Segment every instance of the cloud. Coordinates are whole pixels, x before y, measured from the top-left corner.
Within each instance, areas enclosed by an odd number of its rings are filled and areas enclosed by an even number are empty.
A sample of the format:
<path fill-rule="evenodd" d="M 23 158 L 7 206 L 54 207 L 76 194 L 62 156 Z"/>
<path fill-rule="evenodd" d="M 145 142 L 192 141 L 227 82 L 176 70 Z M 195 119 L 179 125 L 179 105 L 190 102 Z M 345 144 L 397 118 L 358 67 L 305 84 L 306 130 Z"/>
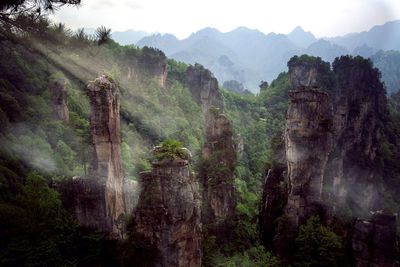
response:
<path fill-rule="evenodd" d="M 173 33 L 179 38 L 183 38 L 204 27 L 213 27 L 225 32 L 240 26 L 257 29 L 265 33 L 273 32 L 278 33 L 287 33 L 297 26 L 301 26 L 319 37 L 341 35 L 351 32 L 356 32 L 366 30 L 377 24 L 381 24 L 390 20 L 400 19 L 400 0 L 338 0 L 332 1 L 310 0 L 298 1 L 292 0 L 270 1 L 249 0 L 245 2 L 241 1 L 215 0 L 192 1 L 172 0 L 167 1 L 155 0 L 84 0 L 81 8 L 64 7 L 54 14 L 57 21 L 65 22 L 74 28 L 91 27 L 95 28 L 102 24 L 116 31 L 121 31 L 131 29 L 153 32 Z"/>
<path fill-rule="evenodd" d="M 107 11 L 108 10 L 111 12 L 115 12 L 115 10 L 122 9 L 126 9 L 126 8 L 134 10 L 142 9 L 143 7 L 142 3 L 135 1 L 127 0 L 123 1 L 105 0 L 88 0 L 84 2 L 83 1 L 83 6 L 94 10 L 103 10 Z"/>
<path fill-rule="evenodd" d="M 127 0 L 128 1 L 125 1 L 124 5 L 130 8 L 131 9 L 136 10 L 144 8 L 142 4 L 135 1 L 135 2 Z"/>
<path fill-rule="evenodd" d="M 83 2 L 82 3 L 82 7 L 86 9 L 87 8 L 89 8 L 95 10 L 103 9 L 108 8 L 112 8 L 116 5 L 115 4 L 112 0 L 88 0 Z"/>
<path fill-rule="evenodd" d="M 54 173 L 57 169 L 56 164 L 54 160 L 54 156 L 51 147 L 47 142 L 44 133 L 36 134 L 31 131 L 28 126 L 21 124 L 17 125 L 13 125 L 14 128 L 13 131 L 21 133 L 15 136 L 17 137 L 12 136 L 8 138 L 4 137 L 0 139 L 0 146 L 4 148 L 4 153 L 8 154 L 10 158 L 16 158 L 21 161 L 28 166 L 34 169 L 39 170 L 46 173 Z"/>

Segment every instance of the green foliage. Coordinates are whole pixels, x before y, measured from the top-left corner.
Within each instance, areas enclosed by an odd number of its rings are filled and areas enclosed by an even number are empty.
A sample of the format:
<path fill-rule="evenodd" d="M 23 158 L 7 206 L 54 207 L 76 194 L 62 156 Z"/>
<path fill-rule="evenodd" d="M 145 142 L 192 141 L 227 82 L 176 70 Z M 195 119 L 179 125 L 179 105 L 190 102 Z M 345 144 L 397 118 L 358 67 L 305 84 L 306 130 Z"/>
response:
<path fill-rule="evenodd" d="M 101 26 L 96 29 L 96 33 L 95 34 L 97 38 L 97 43 L 98 45 L 102 45 L 110 41 L 111 37 L 111 29 L 107 29 L 105 26 Z"/>
<path fill-rule="evenodd" d="M 138 233 L 135 228 L 135 224 L 132 222 L 128 224 L 128 231 L 129 235 L 126 239 L 122 241 L 118 248 L 120 256 L 119 257 L 119 261 L 123 267 L 133 266 L 138 267 L 143 267 L 154 266 L 154 263 L 159 256 L 159 252 L 155 246 L 151 244 L 150 240 L 142 234 Z"/>
<path fill-rule="evenodd" d="M 203 266 L 213 266 L 223 267 L 227 266 L 234 267 L 277 267 L 281 266 L 279 260 L 269 252 L 266 251 L 264 247 L 260 245 L 257 245 L 243 252 L 239 252 L 233 255 L 228 257 L 218 253 L 214 254 L 212 258 L 207 258 L 203 259 Z M 210 239 L 205 240 L 210 248 L 213 248 L 215 253 L 215 245 L 212 237 L 208 238 Z"/>
<path fill-rule="evenodd" d="M 260 92 L 263 91 L 267 90 L 269 86 L 268 82 L 266 81 L 261 81 L 259 85 Z"/>
<path fill-rule="evenodd" d="M 173 59 L 167 59 L 168 73 L 168 80 L 172 81 L 174 80 L 184 83 L 186 78 L 185 73 L 186 75 L 186 70 L 188 66 L 186 63 L 176 61 Z"/>
<path fill-rule="evenodd" d="M 273 160 L 272 155 L 273 139 L 284 127 L 285 118 L 288 102 L 287 92 L 289 91 L 290 87 L 287 73 L 282 73 L 269 86 L 267 90 L 263 90 L 258 96 L 245 95 L 241 95 L 223 90 L 226 109 L 226 113 L 233 127 L 235 136 L 237 136 L 236 143 L 244 143 L 243 151 L 239 154 L 235 172 L 236 176 L 235 183 L 238 195 L 236 210 L 238 217 L 238 221 L 235 233 L 237 237 L 234 243 L 230 245 L 231 251 L 230 255 L 239 254 L 252 248 L 257 241 L 259 236 L 257 227 L 258 223 L 258 208 L 261 196 L 262 180 L 265 171 L 264 169 L 267 162 L 271 163 Z M 271 266 L 280 266 L 272 264 Z"/>
<path fill-rule="evenodd" d="M 317 83 L 321 89 L 329 91 L 334 87 L 335 83 L 335 79 L 330 67 L 330 63 L 324 61 L 319 57 L 310 56 L 305 54 L 300 56 L 294 56 L 289 60 L 287 64 L 290 70 L 296 66 L 306 66 L 311 67 L 316 69 L 318 74 L 317 79 Z"/>
<path fill-rule="evenodd" d="M 359 56 L 354 57 L 350 56 L 341 56 L 340 58 L 336 58 L 332 64 L 333 70 L 337 77 L 340 86 L 345 86 L 350 87 L 347 85 L 357 79 L 357 86 L 362 90 L 384 90 L 380 81 L 381 75 L 378 69 L 374 68 L 371 59 L 364 59 L 363 57 Z M 352 77 L 349 73 L 353 73 L 357 77 Z M 362 80 L 358 79 L 362 76 Z M 359 73 L 354 73 L 356 71 Z M 378 87 L 382 87 L 381 89 Z"/>
<path fill-rule="evenodd" d="M 13 193 L 10 200 L 6 202 L 0 201 L 0 238 L 2 241 L 0 247 L 0 266 L 76 266 L 82 264 L 87 264 L 96 259 L 100 259 L 100 240 L 103 238 L 99 235 L 90 233 L 84 233 L 71 219 L 62 208 L 58 193 L 52 189 L 48 187 L 48 182 L 40 175 L 32 173 L 27 176 L 24 185 L 20 178 L 14 173 L 8 171 L 6 175 L 8 180 L 13 180 L 13 184 L 18 186 L 11 189 Z"/>
<path fill-rule="evenodd" d="M 139 59 L 140 62 L 147 65 L 147 66 L 152 65 L 161 61 L 167 60 L 166 59 L 166 57 L 164 53 L 160 50 L 155 48 L 144 46 L 141 50 L 140 52 Z"/>
<path fill-rule="evenodd" d="M 55 159 L 57 166 L 57 172 L 62 175 L 71 175 L 76 166 L 76 153 L 65 143 L 61 140 L 59 140 L 56 147 L 55 152 Z"/>
<path fill-rule="evenodd" d="M 303 225 L 300 227 L 298 235 L 295 241 L 297 247 L 296 262 L 295 266 L 305 266 L 309 267 L 328 266 L 342 266 L 342 261 L 344 254 L 343 247 L 341 238 L 321 224 L 319 217 L 313 216 Z"/>
<path fill-rule="evenodd" d="M 122 142 L 121 145 L 121 151 L 122 165 L 124 170 L 128 175 L 129 177 L 133 178 L 135 173 L 134 163 L 132 159 L 132 152 L 130 147 L 126 142 Z"/>
<path fill-rule="evenodd" d="M 186 151 L 184 150 L 181 142 L 177 140 L 166 140 L 162 142 L 161 143 L 161 144 L 153 150 L 153 154 L 157 160 L 162 161 L 160 160 L 167 159 L 172 160 L 180 158 L 184 160 L 187 156 Z"/>
<path fill-rule="evenodd" d="M 58 8 L 66 4 L 71 5 L 79 5 L 81 0 L 65 0 L 61 1 L 53 0 L 43 0 L 41 1 L 23 0 L 16 1 L 10 0 L 0 3 L 0 10 L 1 14 L 6 15 L 14 14 L 22 12 L 27 12 L 33 10 L 40 14 L 41 10 L 48 11 L 53 11 Z"/>

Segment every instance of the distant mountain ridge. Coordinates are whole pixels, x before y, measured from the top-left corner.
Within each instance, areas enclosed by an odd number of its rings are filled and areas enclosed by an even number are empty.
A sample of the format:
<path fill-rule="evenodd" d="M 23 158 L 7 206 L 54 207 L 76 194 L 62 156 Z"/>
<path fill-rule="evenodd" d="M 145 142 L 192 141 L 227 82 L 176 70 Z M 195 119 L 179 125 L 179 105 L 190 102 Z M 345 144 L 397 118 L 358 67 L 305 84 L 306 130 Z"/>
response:
<path fill-rule="evenodd" d="M 135 43 L 140 47 L 147 46 L 157 48 L 165 52 L 167 56 L 189 64 L 200 63 L 213 72 L 221 85 L 227 81 L 234 80 L 243 84 L 245 88 L 253 92 L 258 92 L 258 86 L 262 80 L 270 82 L 280 73 L 287 69 L 286 62 L 294 55 L 307 54 L 320 57 L 324 60 L 332 62 L 334 58 L 345 54 L 358 55 L 365 57 L 370 57 L 379 51 L 400 50 L 400 20 L 385 23 L 384 25 L 375 26 L 368 31 L 349 34 L 339 37 L 318 39 L 310 32 L 304 30 L 299 26 L 288 34 L 265 33 L 244 27 L 237 28 L 229 32 L 223 33 L 214 28 L 208 27 L 193 33 L 185 39 L 180 40 L 171 34 L 153 34 L 145 36 Z M 117 35 L 113 36 L 115 40 L 122 43 Z M 394 91 L 398 89 L 388 88 L 388 91 Z"/>

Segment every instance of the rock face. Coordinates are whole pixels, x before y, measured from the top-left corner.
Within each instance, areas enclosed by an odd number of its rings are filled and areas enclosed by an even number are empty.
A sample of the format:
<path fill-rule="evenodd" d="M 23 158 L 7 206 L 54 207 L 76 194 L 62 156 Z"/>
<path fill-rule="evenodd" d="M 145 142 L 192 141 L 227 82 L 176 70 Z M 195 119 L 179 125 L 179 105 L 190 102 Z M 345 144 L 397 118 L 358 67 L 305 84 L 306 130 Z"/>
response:
<path fill-rule="evenodd" d="M 91 108 L 90 121 L 90 130 L 93 146 L 93 157 L 91 166 L 88 177 L 76 177 L 62 185 L 62 192 L 64 203 L 67 209 L 73 213 L 81 224 L 109 233 L 111 238 L 121 238 L 124 233 L 124 215 L 131 211 L 135 202 L 134 193 L 137 190 L 135 185 L 124 178 L 121 164 L 120 145 L 119 91 L 114 82 L 104 75 L 102 75 L 88 86 L 88 95 L 90 99 Z"/>
<path fill-rule="evenodd" d="M 116 229 L 119 219 L 120 221 L 125 213 L 124 197 L 123 194 L 124 177 L 122 169 L 120 147 L 121 142 L 120 137 L 120 113 L 119 92 L 115 84 L 103 74 L 88 86 L 88 94 L 91 104 L 90 125 L 90 129 L 94 150 L 94 156 L 89 176 L 94 177 L 99 180 L 104 181 L 105 185 L 105 206 L 106 218 L 108 219 L 107 226 L 111 231 L 117 233 L 119 229 Z"/>
<path fill-rule="evenodd" d="M 379 166 L 376 160 L 381 142 L 382 126 L 387 112 L 384 89 L 379 79 L 379 73 L 371 65 L 369 61 L 361 58 L 342 57 L 333 63 L 333 73 L 320 59 L 306 58 L 305 64 L 299 57 L 289 60 L 289 77 L 294 90 L 290 91 L 285 134 L 288 187 L 288 196 L 283 218 L 286 224 L 285 230 L 277 234 L 274 240 L 274 246 L 280 256 L 289 257 L 291 252 L 287 248 L 295 236 L 300 225 L 312 215 L 319 215 L 322 219 L 327 221 L 334 216 L 341 216 L 343 211 L 354 217 L 365 216 L 369 211 L 382 208 L 378 193 L 380 179 Z M 267 204 L 276 198 L 276 185 L 283 179 L 279 173 L 271 171 L 264 187 L 264 218 L 273 218 Z M 270 224 L 264 224 L 265 232 L 269 234 Z M 323 90 L 316 89 L 323 84 Z"/>
<path fill-rule="evenodd" d="M 156 80 L 159 87 L 161 88 L 165 88 L 168 74 L 167 66 L 166 62 L 162 61 L 155 63 L 148 67 L 150 74 L 154 76 Z"/>
<path fill-rule="evenodd" d="M 396 215 L 380 211 L 374 213 L 368 221 L 359 219 L 355 221 L 353 233 L 351 239 L 351 244 L 355 261 L 355 267 L 400 267 L 397 254 L 396 225 Z"/>
<path fill-rule="evenodd" d="M 223 98 L 222 94 L 219 90 L 218 86 L 218 82 L 211 72 L 198 63 L 193 66 L 189 66 L 186 72 L 186 85 L 190 90 L 194 101 L 200 105 L 204 113 L 208 111 L 210 107 L 214 107 L 218 108 L 223 109 Z"/>
<path fill-rule="evenodd" d="M 302 88 L 299 90 L 289 92 L 290 101 L 287 114 L 285 137 L 289 186 L 288 202 L 286 208 L 286 214 L 291 225 L 296 228 L 306 220 L 311 214 L 315 213 L 319 210 L 322 203 L 322 195 L 323 175 L 329 154 L 332 148 L 332 136 L 331 131 L 332 117 L 328 94 L 316 89 L 306 88 Z"/>
<path fill-rule="evenodd" d="M 344 58 L 335 61 L 334 70 L 338 82 L 332 99 L 334 110 L 333 128 L 335 148 L 331 154 L 325 172 L 326 179 L 324 185 L 328 200 L 334 204 L 333 212 L 335 213 L 344 208 L 349 208 L 355 216 L 360 216 L 370 210 L 375 210 L 380 208 L 377 182 L 379 178 L 376 161 L 377 151 L 380 145 L 382 132 L 382 123 L 385 119 L 386 113 L 386 101 L 384 89 L 379 79 L 378 73 L 364 62 Z"/>
<path fill-rule="evenodd" d="M 138 70 L 144 71 L 141 76 L 147 80 L 149 76 L 155 78 L 159 87 L 164 88 L 165 87 L 168 73 L 166 58 L 165 54 L 160 50 L 153 48 L 147 47 L 143 47 L 142 52 L 138 59 Z M 128 72 L 129 78 L 133 74 L 131 68 Z"/>
<path fill-rule="evenodd" d="M 272 165 L 265 175 L 263 185 L 263 190 L 259 212 L 259 231 L 262 244 L 269 249 L 274 250 L 273 241 L 278 232 L 278 218 L 284 214 L 284 209 L 287 203 L 288 195 L 288 185 L 287 168 L 286 151 L 283 132 L 274 136 L 271 142 L 273 143 L 272 150 Z"/>
<path fill-rule="evenodd" d="M 66 89 L 63 81 L 54 81 L 50 82 L 49 87 L 53 104 L 54 111 L 57 118 L 62 121 L 67 122 L 69 121 L 69 111 L 68 106 L 67 91 Z"/>
<path fill-rule="evenodd" d="M 80 224 L 91 228 L 106 232 L 109 232 L 109 228 L 108 223 L 105 219 L 105 210 L 106 210 L 104 198 L 105 194 L 105 185 L 99 181 L 90 177 L 81 177 L 77 176 L 60 183 L 58 188 L 61 194 L 63 205 L 69 213 L 73 215 Z"/>
<path fill-rule="evenodd" d="M 200 267 L 202 254 L 201 249 L 201 199 L 199 191 L 199 187 L 191 171 L 187 160 L 178 159 L 160 162 L 154 161 L 152 172 L 145 172 L 140 175 L 142 187 L 138 205 L 134 215 L 135 231 L 142 235 L 147 243 L 156 248 L 156 255 L 152 266 L 167 267 Z"/>
<path fill-rule="evenodd" d="M 227 226 L 227 224 L 233 223 L 235 215 L 236 199 L 234 181 L 234 173 L 236 161 L 236 150 L 233 141 L 232 130 L 229 122 L 225 115 L 221 114 L 219 109 L 211 108 L 207 114 L 206 142 L 203 147 L 202 152 L 202 164 L 199 175 L 203 190 L 203 222 L 208 225 L 209 232 L 213 235 L 223 238 L 229 238 L 230 232 L 232 228 Z"/>
<path fill-rule="evenodd" d="M 292 178 L 293 174 L 303 168 L 311 169 L 302 165 L 297 166 L 290 163 L 295 159 L 300 157 L 302 161 L 306 161 L 309 156 L 314 153 L 323 160 L 314 167 L 323 172 L 317 175 L 324 178 L 318 180 L 312 198 L 321 198 L 321 191 L 325 202 L 331 203 L 334 214 L 341 209 L 350 209 L 353 215 L 357 216 L 379 207 L 377 183 L 379 179 L 375 162 L 383 130 L 381 124 L 384 120 L 387 112 L 385 95 L 383 86 L 379 80 L 379 75 L 376 69 L 373 69 L 368 60 L 347 57 L 343 57 L 333 62 L 333 74 L 336 81 L 334 87 L 329 89 L 330 99 L 321 93 L 311 90 L 307 93 L 303 90 L 290 92 L 291 104 L 289 108 L 287 118 L 287 138 L 286 143 L 290 185 L 290 192 L 297 191 L 293 188 L 313 185 L 304 180 L 295 185 L 296 179 Z M 293 63 L 289 65 L 289 74 L 292 85 L 310 84 L 318 87 L 318 81 L 330 73 L 321 73 L 321 68 L 315 68 L 315 64 Z M 308 145 L 311 154 L 304 154 L 304 149 L 296 149 L 297 144 L 306 143 L 313 131 L 321 134 L 319 141 Z M 310 109 L 311 113 L 301 111 L 304 99 L 308 101 L 315 101 L 315 105 Z M 332 106 L 332 116 L 328 114 Z M 291 131 L 295 134 L 291 139 Z M 318 106 L 326 110 L 319 110 Z M 292 117 L 295 119 L 292 124 Z M 301 75 L 307 78 L 299 77 Z"/>
<path fill-rule="evenodd" d="M 287 187 L 285 183 L 286 179 L 286 172 L 287 168 L 283 165 L 277 165 L 268 170 L 266 175 L 264 179 L 262 201 L 260 211 L 259 222 L 260 236 L 264 246 L 268 248 L 272 249 L 272 242 L 274 238 L 277 233 L 277 224 L 276 219 L 280 217 L 283 213 L 283 209 L 286 204 L 287 200 Z"/>
<path fill-rule="evenodd" d="M 297 64 L 296 67 L 292 68 L 289 72 L 289 79 L 291 82 L 293 88 L 308 87 L 319 87 L 317 80 L 318 75 L 318 71 L 317 67 L 313 64 L 308 64 L 304 62 L 301 63 L 303 64 Z"/>

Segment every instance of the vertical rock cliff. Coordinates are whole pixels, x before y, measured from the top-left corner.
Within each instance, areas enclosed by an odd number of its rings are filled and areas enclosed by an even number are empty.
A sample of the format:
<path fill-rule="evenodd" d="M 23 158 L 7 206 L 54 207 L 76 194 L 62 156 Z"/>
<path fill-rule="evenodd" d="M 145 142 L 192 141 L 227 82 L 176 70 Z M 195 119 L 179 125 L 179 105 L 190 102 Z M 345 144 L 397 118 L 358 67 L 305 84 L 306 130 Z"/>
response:
<path fill-rule="evenodd" d="M 228 238 L 232 229 L 228 225 L 233 223 L 235 214 L 236 200 L 234 181 L 234 173 L 236 161 L 236 150 L 233 141 L 233 136 L 230 124 L 226 116 L 217 108 L 210 108 L 206 117 L 206 141 L 202 150 L 201 166 L 199 176 L 203 191 L 203 221 L 208 227 L 210 234 L 223 238 Z"/>
<path fill-rule="evenodd" d="M 289 185 L 289 192 L 286 210 L 290 225 L 296 228 L 301 224 L 312 214 L 319 213 L 322 205 L 322 188 L 324 176 L 323 175 L 329 154 L 332 148 L 332 136 L 331 131 L 332 117 L 328 94 L 317 89 L 305 88 L 300 88 L 289 93 L 290 101 L 287 114 L 285 136 L 286 151 Z"/>
<path fill-rule="evenodd" d="M 193 66 L 189 66 L 186 72 L 186 80 L 185 85 L 190 89 L 192 96 L 193 100 L 200 105 L 204 113 L 208 111 L 210 107 L 214 107 L 218 108 L 223 109 L 223 97 L 218 87 L 218 81 L 209 70 L 204 68 L 201 64 L 196 64 Z"/>
<path fill-rule="evenodd" d="M 223 113 L 224 109 L 223 96 L 218 86 L 218 82 L 211 72 L 198 63 L 193 66 L 189 66 L 186 72 L 186 79 L 185 83 L 191 92 L 193 100 L 201 106 L 205 119 L 206 130 L 205 137 L 205 143 L 202 149 L 201 162 L 199 170 L 199 180 L 201 184 L 203 200 L 202 216 L 202 220 L 207 229 L 209 235 L 218 236 L 217 241 L 223 243 L 232 237 L 232 232 L 235 214 L 236 200 L 234 181 L 234 173 L 236 161 L 236 148 L 233 141 L 233 132 L 229 120 Z"/>
<path fill-rule="evenodd" d="M 291 255 L 291 244 L 296 236 L 299 226 L 304 223 L 311 215 L 319 215 L 324 217 L 325 213 L 324 201 L 322 199 L 322 194 L 324 178 L 324 171 L 332 145 L 331 123 L 332 119 L 331 108 L 329 102 L 329 97 L 326 93 L 314 88 L 306 87 L 301 87 L 296 90 L 290 91 L 289 96 L 290 101 L 286 118 L 285 140 L 287 167 L 288 191 L 287 205 L 284 209 L 285 227 L 278 234 L 275 240 L 275 245 L 280 256 L 285 258 Z M 267 199 L 274 200 L 274 192 L 267 193 Z M 274 183 L 267 181 L 269 184 L 275 187 L 279 180 Z M 270 231 L 267 226 L 266 231 Z"/>
<path fill-rule="evenodd" d="M 113 233 L 119 233 L 118 221 L 122 220 L 125 213 L 125 209 L 123 192 L 124 176 L 122 171 L 120 147 L 121 142 L 120 137 L 120 112 L 119 91 L 114 82 L 103 74 L 92 83 L 88 85 L 88 95 L 91 103 L 90 124 L 90 130 L 94 151 L 94 155 L 91 168 L 88 175 L 105 183 L 105 217 L 108 221 L 108 226 Z"/>
<path fill-rule="evenodd" d="M 332 94 L 334 111 L 333 128 L 335 147 L 329 158 L 328 166 L 325 171 L 326 180 L 324 186 L 328 199 L 334 206 L 334 214 L 342 209 L 349 209 L 356 216 L 365 215 L 368 211 L 380 208 L 378 188 L 379 176 L 379 167 L 376 161 L 377 154 L 381 141 L 383 131 L 382 126 L 387 112 L 385 92 L 382 84 L 379 80 L 379 74 L 377 70 L 372 68 L 369 61 L 362 59 L 351 59 L 344 56 L 333 63 L 333 69 L 338 83 Z"/>
<path fill-rule="evenodd" d="M 49 83 L 49 87 L 52 100 L 53 104 L 54 111 L 57 118 L 62 121 L 67 122 L 69 121 L 69 111 L 68 106 L 67 91 L 66 89 L 63 81 L 57 81 L 57 80 Z"/>
<path fill-rule="evenodd" d="M 269 249 L 274 249 L 273 240 L 278 232 L 278 218 L 283 215 L 285 206 L 286 206 L 288 195 L 288 184 L 287 169 L 286 152 L 284 138 L 282 132 L 273 137 L 272 156 L 272 164 L 271 169 L 267 170 L 264 178 L 262 195 L 260 208 L 259 209 L 259 231 L 262 244 Z"/>
<path fill-rule="evenodd" d="M 144 238 L 143 242 L 155 248 L 154 257 L 152 266 L 167 267 L 201 267 L 201 248 L 201 199 L 198 184 L 191 171 L 188 160 L 177 158 L 174 159 L 158 160 L 153 162 L 153 168 L 151 172 L 145 172 L 140 175 L 142 189 L 137 207 L 134 216 L 135 231 Z"/>
<path fill-rule="evenodd" d="M 369 61 L 358 57 L 354 58 L 347 56 L 336 59 L 331 70 L 319 58 L 303 57 L 295 57 L 289 61 L 289 77 L 294 90 L 289 93 L 289 104 L 286 120 L 285 138 L 288 186 L 287 204 L 283 210 L 284 214 L 280 219 L 284 226 L 275 237 L 274 247 L 282 257 L 290 257 L 289 245 L 295 237 L 299 226 L 312 215 L 318 215 L 328 223 L 334 216 L 368 217 L 369 211 L 383 208 L 380 198 L 379 188 L 384 186 L 381 176 L 381 168 L 377 159 L 382 140 L 383 124 L 387 115 L 386 100 L 383 86 L 379 79 L 379 74 Z M 270 217 L 273 221 L 275 217 L 268 206 L 281 194 L 277 194 L 277 186 L 284 178 L 280 172 L 271 169 L 265 182 L 263 201 L 260 218 L 264 219 L 261 229 L 265 239 L 271 240 L 270 234 L 276 225 L 264 221 Z M 354 227 L 355 244 L 361 235 L 369 235 L 371 223 L 359 219 Z M 381 226 L 377 228 L 391 229 L 391 222 L 379 219 Z M 368 265 L 359 266 L 376 266 L 373 259 L 368 259 Z M 388 251 L 396 248 L 391 240 Z M 381 234 L 385 236 L 391 231 L 382 230 Z M 360 252 L 355 245 L 355 255 Z M 379 220 L 372 216 L 372 221 Z M 389 223 L 385 227 L 381 225 Z"/>
<path fill-rule="evenodd" d="M 61 185 L 63 198 L 66 208 L 72 212 L 81 224 L 109 233 L 111 238 L 121 238 L 124 232 L 124 215 L 132 209 L 131 205 L 135 202 L 131 193 L 134 193 L 134 185 L 125 180 L 121 166 L 120 141 L 119 91 L 114 82 L 105 75 L 102 75 L 87 86 L 87 93 L 89 97 L 91 106 L 90 121 L 90 133 L 92 140 L 93 148 L 93 152 L 92 162 L 88 177 L 75 177 Z"/>
<path fill-rule="evenodd" d="M 281 165 L 277 165 L 268 170 L 266 175 L 264 179 L 262 200 L 260 208 L 259 222 L 260 238 L 263 245 L 270 249 L 273 249 L 272 242 L 274 238 L 277 233 L 277 224 L 276 220 L 283 214 L 283 209 L 287 202 L 287 197 L 288 192 L 287 187 L 285 183 L 287 174 L 286 171 L 286 166 Z"/>
<path fill-rule="evenodd" d="M 150 77 L 155 79 L 157 83 L 160 88 L 165 88 L 168 73 L 167 64 L 167 58 L 164 53 L 160 50 L 153 48 L 147 47 L 143 47 L 141 52 L 138 58 L 138 63 L 137 70 L 140 70 L 142 79 L 144 79 L 144 81 Z M 134 71 L 132 68 L 128 68 L 128 76 L 129 78 L 134 75 Z"/>

